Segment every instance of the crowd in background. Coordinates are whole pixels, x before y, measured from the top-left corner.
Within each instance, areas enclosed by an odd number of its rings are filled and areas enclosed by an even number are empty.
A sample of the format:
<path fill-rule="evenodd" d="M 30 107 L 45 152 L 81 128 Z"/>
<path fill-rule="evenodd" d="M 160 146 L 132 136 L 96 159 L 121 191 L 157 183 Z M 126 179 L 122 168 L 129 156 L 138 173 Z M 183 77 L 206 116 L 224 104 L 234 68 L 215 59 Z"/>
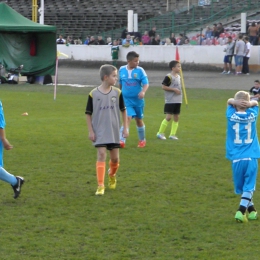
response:
<path fill-rule="evenodd" d="M 179 37 L 175 38 L 175 34 L 173 33 L 167 38 L 161 39 L 160 35 L 156 33 L 156 27 L 154 26 L 150 31 L 146 31 L 142 34 L 138 32 L 134 33 L 129 33 L 126 28 L 122 31 L 121 38 L 116 39 L 118 45 L 126 46 L 133 45 L 177 45 L 189 44 L 189 38 L 183 34 L 179 34 Z M 98 37 L 92 36 L 87 36 L 83 41 L 80 37 L 74 40 L 72 36 L 68 36 L 65 40 L 61 34 L 56 41 L 57 44 L 65 44 L 69 45 L 72 44 L 95 45 L 112 45 L 112 38 L 107 36 L 106 42 L 101 35 L 97 36 Z"/>
<path fill-rule="evenodd" d="M 234 40 L 237 36 L 237 32 L 230 31 L 230 28 L 224 28 L 222 23 L 218 23 L 211 26 L 207 26 L 204 30 L 201 29 L 200 33 L 195 34 L 188 37 L 187 35 L 181 33 L 176 37 L 174 33 L 170 33 L 169 37 L 163 38 L 156 32 L 156 26 L 154 26 L 149 30 L 143 32 L 143 34 L 139 33 L 140 32 L 131 33 L 126 29 L 123 30 L 120 38 L 116 39 L 118 45 L 121 45 L 127 47 L 131 45 L 187 45 L 191 44 L 196 45 L 214 45 L 219 44 L 223 45 L 227 43 L 229 36 L 233 37 Z M 65 44 L 69 45 L 72 44 L 95 45 L 112 45 L 113 40 L 110 36 L 105 39 L 100 35 L 98 36 L 88 36 L 83 40 L 79 37 L 74 40 L 72 36 L 68 36 L 65 40 L 61 34 L 56 42 L 59 44 Z M 251 22 L 248 21 L 246 27 L 247 35 L 249 38 L 249 42 L 253 45 L 259 45 L 260 27 L 255 21 Z"/>

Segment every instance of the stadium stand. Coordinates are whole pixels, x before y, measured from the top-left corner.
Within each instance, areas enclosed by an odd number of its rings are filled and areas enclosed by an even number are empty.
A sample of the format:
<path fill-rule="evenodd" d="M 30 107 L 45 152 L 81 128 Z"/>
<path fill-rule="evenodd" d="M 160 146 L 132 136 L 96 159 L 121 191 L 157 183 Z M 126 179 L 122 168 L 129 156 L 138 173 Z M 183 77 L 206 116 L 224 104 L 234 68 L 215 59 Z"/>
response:
<path fill-rule="evenodd" d="M 107 35 L 113 38 L 119 38 L 123 29 L 127 26 L 127 10 L 132 10 L 138 14 L 139 26 L 139 30 L 142 34 L 145 30 L 149 30 L 156 24 L 157 32 L 163 37 L 169 37 L 171 32 L 177 33 L 181 32 L 198 31 L 198 28 L 203 27 L 208 23 L 212 24 L 220 21 L 224 18 L 229 17 L 244 10 L 260 10 L 260 2 L 257 0 L 218 0 L 204 1 L 210 5 L 198 6 L 198 0 L 190 0 L 191 5 L 189 11 L 184 1 L 167 1 L 171 3 L 175 2 L 175 5 L 171 6 L 171 11 L 166 12 L 166 0 L 126 0 L 69 0 L 45 0 L 45 24 L 57 26 L 57 34 L 63 34 L 65 39 L 69 34 L 74 38 L 80 37 L 84 39 L 87 35 L 95 35 L 102 34 L 104 39 Z M 32 14 L 32 0 L 4 0 L 8 5 L 26 17 L 31 19 Z"/>

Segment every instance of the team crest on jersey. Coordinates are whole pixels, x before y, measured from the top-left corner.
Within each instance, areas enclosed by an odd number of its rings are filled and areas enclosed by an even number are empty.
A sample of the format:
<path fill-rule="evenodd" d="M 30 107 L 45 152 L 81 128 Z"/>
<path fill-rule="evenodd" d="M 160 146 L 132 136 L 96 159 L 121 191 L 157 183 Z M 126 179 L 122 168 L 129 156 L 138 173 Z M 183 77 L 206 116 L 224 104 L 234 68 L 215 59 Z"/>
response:
<path fill-rule="evenodd" d="M 116 97 L 114 95 L 111 99 L 112 102 L 115 103 L 116 103 Z"/>
<path fill-rule="evenodd" d="M 135 73 L 133 74 L 134 78 L 137 78 L 137 73 Z"/>

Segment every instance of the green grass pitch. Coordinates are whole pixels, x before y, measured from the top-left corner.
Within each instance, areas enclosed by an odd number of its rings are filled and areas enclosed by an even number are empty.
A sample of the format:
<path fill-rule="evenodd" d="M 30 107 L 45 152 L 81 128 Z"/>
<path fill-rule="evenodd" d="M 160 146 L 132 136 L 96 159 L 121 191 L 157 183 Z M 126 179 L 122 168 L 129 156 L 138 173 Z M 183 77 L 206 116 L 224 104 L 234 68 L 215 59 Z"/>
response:
<path fill-rule="evenodd" d="M 134 121 L 131 125 L 130 134 L 125 149 L 120 150 L 120 164 L 117 189 L 113 191 L 107 189 L 103 198 L 94 195 L 97 186 L 95 173 L 96 151 L 88 139 L 88 134 L 84 112 L 89 88 L 58 87 L 57 100 L 53 101 L 53 87 L 31 85 L 17 86 L 1 85 L 0 91 L 7 123 L 6 136 L 15 149 L 4 153 L 5 168 L 15 175 L 23 175 L 26 181 L 19 199 L 13 200 L 11 187 L 0 181 L 1 224 L 0 229 L 0 259 L 8 260 L 21 259 L 115 260 L 179 260 L 202 259 L 225 260 L 246 259 L 255 260 L 259 259 L 260 221 L 239 224 L 235 222 L 234 215 L 238 207 L 239 199 L 233 192 L 230 162 L 225 159 L 225 139 L 226 123 L 225 118 L 226 100 L 234 95 L 235 90 L 187 89 L 188 108 L 183 103 L 178 132 L 179 141 L 156 139 L 156 134 L 164 116 L 163 111 L 164 101 L 162 88 L 151 87 L 147 93 L 145 115 L 147 145 L 146 149 L 137 149 L 138 139 Z M 256 208 L 260 209 L 260 193 L 257 189 L 254 198 Z M 28 112 L 29 116 L 21 116 L 23 112 Z M 168 125 L 167 136 L 171 130 Z"/>

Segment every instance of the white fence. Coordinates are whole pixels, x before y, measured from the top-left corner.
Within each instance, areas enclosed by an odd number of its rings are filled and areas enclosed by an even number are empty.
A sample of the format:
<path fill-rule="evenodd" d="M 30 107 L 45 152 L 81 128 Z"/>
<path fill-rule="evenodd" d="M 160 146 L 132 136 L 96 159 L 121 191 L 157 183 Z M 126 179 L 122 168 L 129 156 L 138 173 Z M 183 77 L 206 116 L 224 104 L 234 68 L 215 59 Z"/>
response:
<path fill-rule="evenodd" d="M 198 46 L 191 45 L 187 46 L 178 46 L 178 49 L 181 63 L 190 63 L 216 66 L 219 67 L 223 67 L 223 59 L 225 54 L 223 51 L 226 46 L 211 46 Z M 120 46 L 119 57 L 119 61 L 126 61 L 126 54 L 130 51 L 136 51 L 140 56 L 140 61 L 146 62 L 157 63 L 167 63 L 175 59 L 176 51 L 176 46 L 165 46 L 161 45 L 157 46 L 152 46 L 147 45 L 143 46 L 131 46 L 127 48 Z M 101 46 L 89 45 L 68 45 L 70 46 L 62 45 L 57 45 L 57 50 L 63 53 L 68 55 L 70 60 L 91 61 L 102 61 L 106 62 L 111 61 L 111 46 L 105 45 Z M 257 72 L 260 71 L 260 46 L 251 46 L 251 55 L 249 62 L 250 70 Z M 66 58 L 60 55 L 59 59 L 64 59 Z"/>

